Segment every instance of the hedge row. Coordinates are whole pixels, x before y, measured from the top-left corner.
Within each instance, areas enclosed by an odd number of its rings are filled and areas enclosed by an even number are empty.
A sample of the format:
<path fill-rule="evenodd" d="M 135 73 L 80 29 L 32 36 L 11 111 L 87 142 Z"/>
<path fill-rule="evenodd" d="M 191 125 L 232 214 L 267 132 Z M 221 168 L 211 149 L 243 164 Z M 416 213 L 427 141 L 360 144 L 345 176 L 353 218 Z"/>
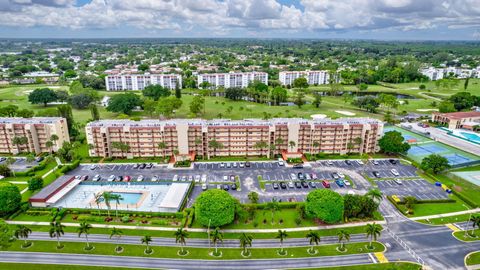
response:
<path fill-rule="evenodd" d="M 31 168 L 26 171 L 22 172 L 17 172 L 16 171 L 15 176 L 19 177 L 30 176 L 34 176 L 35 174 L 35 172 L 40 171 L 45 169 L 47 165 L 46 162 L 42 162 L 38 164 L 38 165 Z"/>
<path fill-rule="evenodd" d="M 278 204 L 280 209 L 294 209 L 299 205 L 304 204 L 301 202 L 279 202 Z M 263 204 L 242 204 L 246 207 L 249 207 L 253 206 L 257 208 L 258 209 L 263 209 L 268 205 L 265 203 L 261 203 Z"/>
<path fill-rule="evenodd" d="M 64 174 L 78 167 L 80 163 L 80 160 L 76 160 L 71 164 L 69 165 L 59 166 L 60 168 L 59 172 L 63 174 Z"/>

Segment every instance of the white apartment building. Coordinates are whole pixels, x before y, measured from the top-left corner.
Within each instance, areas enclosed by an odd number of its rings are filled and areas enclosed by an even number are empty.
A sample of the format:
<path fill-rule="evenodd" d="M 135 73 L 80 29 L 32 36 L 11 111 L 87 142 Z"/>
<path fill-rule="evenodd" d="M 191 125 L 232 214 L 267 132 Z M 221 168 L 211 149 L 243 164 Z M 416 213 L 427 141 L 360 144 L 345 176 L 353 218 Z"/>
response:
<path fill-rule="evenodd" d="M 433 81 L 442 79 L 448 76 L 453 76 L 460 79 L 471 78 L 480 78 L 480 66 L 474 69 L 454 67 L 437 68 L 431 67 L 423 69 L 420 70 L 420 73 L 426 76 L 431 80 Z"/>
<path fill-rule="evenodd" d="M 91 147 L 89 151 L 90 156 L 109 157 L 157 157 L 174 155 L 183 159 L 201 156 L 209 158 L 215 156 L 253 156 L 277 154 L 293 155 L 297 156 L 306 153 L 334 153 L 338 154 L 355 153 L 373 153 L 379 150 L 378 141 L 383 133 L 383 122 L 375 119 L 365 118 L 322 119 L 312 120 L 294 118 L 265 120 L 257 119 L 233 120 L 220 119 L 214 120 L 192 119 L 175 119 L 162 121 L 153 119 L 137 121 L 129 120 L 103 120 L 91 122 L 86 125 L 86 135 L 88 143 Z M 127 144 L 129 149 L 125 152 L 116 148 L 118 143 Z M 223 146 L 217 149 L 212 147 L 211 141 L 219 143 Z M 258 146 L 262 141 L 263 149 Z"/>
<path fill-rule="evenodd" d="M 324 70 L 312 71 L 306 70 L 308 71 L 281 71 L 279 74 L 279 79 L 282 85 L 292 85 L 295 79 L 302 77 L 306 78 L 309 85 L 317 85 L 328 84 L 330 80 L 330 76 L 329 71 Z"/>
<path fill-rule="evenodd" d="M 177 74 L 152 74 L 148 73 L 142 74 L 121 74 L 112 74 L 105 77 L 106 88 L 108 92 L 109 91 L 138 90 L 142 90 L 146 87 L 150 85 L 160 85 L 163 87 L 170 89 L 175 89 L 177 86 L 181 88 L 182 86 L 182 79 L 181 75 Z"/>
<path fill-rule="evenodd" d="M 264 72 L 232 72 L 228 73 L 219 73 L 197 74 L 197 82 L 199 89 L 203 82 L 207 82 L 213 87 L 233 88 L 234 87 L 246 88 L 251 82 L 255 81 L 259 81 L 267 85 L 268 85 L 268 74 Z"/>
<path fill-rule="evenodd" d="M 429 67 L 429 68 L 421 70 L 420 73 L 425 76 L 426 76 L 432 81 L 443 79 L 444 75 L 444 73 L 443 69 L 438 69 L 433 67 Z"/>

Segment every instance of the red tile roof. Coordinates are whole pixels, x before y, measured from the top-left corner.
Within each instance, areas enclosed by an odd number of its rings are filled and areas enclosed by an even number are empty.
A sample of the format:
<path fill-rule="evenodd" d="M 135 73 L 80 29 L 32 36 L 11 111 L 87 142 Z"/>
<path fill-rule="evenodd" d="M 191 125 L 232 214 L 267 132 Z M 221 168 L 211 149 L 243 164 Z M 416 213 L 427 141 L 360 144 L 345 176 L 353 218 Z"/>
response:
<path fill-rule="evenodd" d="M 480 111 L 471 111 L 469 112 L 462 112 L 444 113 L 434 112 L 435 115 L 439 115 L 443 117 L 458 119 L 476 117 L 480 117 Z"/>

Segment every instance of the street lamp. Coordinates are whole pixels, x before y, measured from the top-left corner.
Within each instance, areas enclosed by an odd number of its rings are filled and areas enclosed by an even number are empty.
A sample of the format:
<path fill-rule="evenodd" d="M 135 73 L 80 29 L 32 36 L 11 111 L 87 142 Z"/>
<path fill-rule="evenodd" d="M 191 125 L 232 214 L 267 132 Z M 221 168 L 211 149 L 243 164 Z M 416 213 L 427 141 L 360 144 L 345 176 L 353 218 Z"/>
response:
<path fill-rule="evenodd" d="M 469 225 L 466 225 L 465 226 L 465 230 L 464 237 L 468 236 L 467 235 L 468 230 L 467 226 Z M 464 204 L 461 205 L 463 206 L 468 210 L 470 210 L 470 208 Z M 468 221 L 472 220 L 471 219 L 472 213 L 470 213 L 469 218 L 467 222 L 467 223 L 468 224 Z"/>

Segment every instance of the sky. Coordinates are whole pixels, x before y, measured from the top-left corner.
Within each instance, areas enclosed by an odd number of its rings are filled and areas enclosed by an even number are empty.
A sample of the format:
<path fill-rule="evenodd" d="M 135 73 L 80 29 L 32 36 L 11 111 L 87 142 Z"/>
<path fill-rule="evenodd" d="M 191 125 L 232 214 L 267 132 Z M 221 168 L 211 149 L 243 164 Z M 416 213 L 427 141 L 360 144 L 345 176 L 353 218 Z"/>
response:
<path fill-rule="evenodd" d="M 0 38 L 164 38 L 168 37 L 215 38 L 292 38 L 410 40 L 480 40 L 480 0 L 0 0 Z"/>

